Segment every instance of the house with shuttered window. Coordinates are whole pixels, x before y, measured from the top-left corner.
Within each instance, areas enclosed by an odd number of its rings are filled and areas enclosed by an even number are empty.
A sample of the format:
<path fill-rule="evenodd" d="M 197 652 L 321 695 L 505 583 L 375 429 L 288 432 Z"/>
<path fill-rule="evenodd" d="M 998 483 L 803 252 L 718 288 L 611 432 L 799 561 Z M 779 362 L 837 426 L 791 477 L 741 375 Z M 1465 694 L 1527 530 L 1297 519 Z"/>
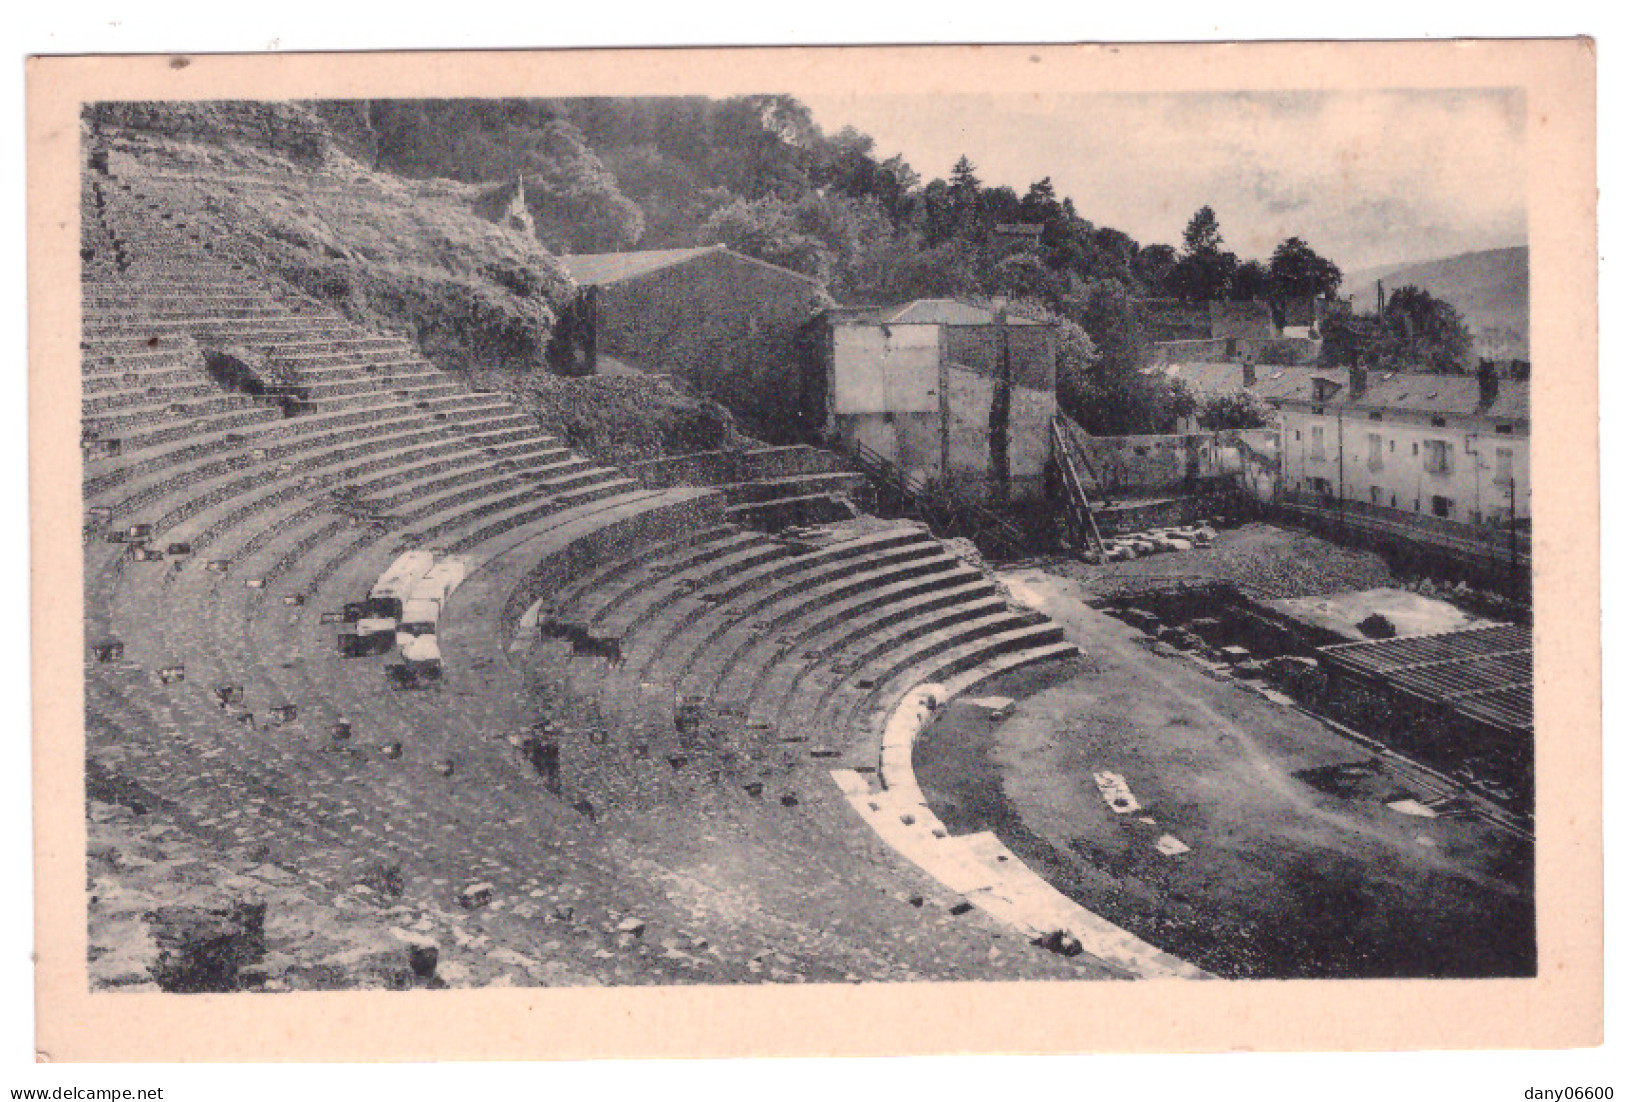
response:
<path fill-rule="evenodd" d="M 1283 503 L 1321 511 L 1335 511 L 1357 523 L 1361 518 L 1392 533 L 1410 532 L 1435 541 L 1484 542 L 1490 550 L 1512 546 L 1514 528 L 1524 533 L 1530 514 L 1530 426 L 1529 383 L 1485 372 L 1475 377 L 1374 371 L 1351 368 L 1346 388 L 1327 381 L 1308 394 L 1279 401 Z"/>

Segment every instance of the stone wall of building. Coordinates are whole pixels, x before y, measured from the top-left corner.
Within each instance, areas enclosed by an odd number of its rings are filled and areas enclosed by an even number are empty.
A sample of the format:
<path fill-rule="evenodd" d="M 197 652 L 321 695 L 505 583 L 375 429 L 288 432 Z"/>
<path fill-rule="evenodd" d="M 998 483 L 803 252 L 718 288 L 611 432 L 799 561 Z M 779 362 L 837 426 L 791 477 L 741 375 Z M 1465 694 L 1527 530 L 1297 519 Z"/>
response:
<path fill-rule="evenodd" d="M 1236 338 L 1270 339 L 1278 336 L 1270 307 L 1267 303 L 1254 301 L 1240 302 L 1216 300 L 1208 303 L 1210 326 L 1208 336 L 1215 339 Z"/>
<path fill-rule="evenodd" d="M 1217 478 L 1223 475 L 1220 450 L 1215 445 L 1212 433 L 1105 437 L 1075 435 L 1096 484 L 1103 493 L 1110 496 L 1188 492 L 1193 480 Z"/>
<path fill-rule="evenodd" d="M 728 252 L 716 252 L 645 276 L 601 287 L 597 329 L 599 350 L 650 371 L 670 372 L 702 393 L 723 403 L 776 443 L 806 439 L 819 428 L 820 411 L 803 394 L 800 354 L 801 329 L 823 301 L 822 289 L 808 279 Z"/>
<path fill-rule="evenodd" d="M 1143 299 L 1135 302 L 1135 311 L 1146 339 L 1155 342 L 1204 340 L 1212 338 L 1211 320 L 1206 305 L 1201 303 L 1186 303 L 1173 299 Z"/>
<path fill-rule="evenodd" d="M 1057 352 L 1057 330 L 1047 325 L 1010 325 L 1005 327 L 1009 344 L 1012 380 L 1013 385 L 1040 390 L 1054 390 Z M 948 362 L 988 373 L 999 370 L 1001 355 L 999 327 L 991 325 L 976 326 L 943 326 L 943 352 Z"/>

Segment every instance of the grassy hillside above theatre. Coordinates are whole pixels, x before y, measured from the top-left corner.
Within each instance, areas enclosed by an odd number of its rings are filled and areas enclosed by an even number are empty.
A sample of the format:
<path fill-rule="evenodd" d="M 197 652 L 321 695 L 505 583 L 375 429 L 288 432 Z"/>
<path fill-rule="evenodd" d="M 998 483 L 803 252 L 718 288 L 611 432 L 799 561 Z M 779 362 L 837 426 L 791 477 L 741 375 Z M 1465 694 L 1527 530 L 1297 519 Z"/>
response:
<path fill-rule="evenodd" d="M 443 368 L 540 369 L 558 310 L 574 291 L 569 277 L 531 232 L 506 220 L 490 221 L 492 185 L 406 179 L 372 169 L 348 153 L 324 118 L 301 104 L 167 103 L 94 105 L 85 118 L 115 177 L 164 210 L 166 223 L 202 238 L 210 251 L 280 277 L 362 323 L 406 335 Z"/>

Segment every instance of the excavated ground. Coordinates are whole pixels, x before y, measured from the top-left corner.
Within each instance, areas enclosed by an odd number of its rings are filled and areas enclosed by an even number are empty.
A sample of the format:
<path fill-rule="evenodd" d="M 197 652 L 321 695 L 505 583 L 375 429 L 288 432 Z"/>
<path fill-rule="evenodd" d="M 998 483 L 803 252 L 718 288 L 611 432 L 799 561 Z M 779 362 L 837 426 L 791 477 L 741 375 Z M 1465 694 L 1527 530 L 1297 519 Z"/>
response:
<path fill-rule="evenodd" d="M 1090 565 L 1065 559 L 1047 566 L 1053 573 L 1075 579 L 1090 593 L 1106 597 L 1158 579 L 1186 578 L 1230 582 L 1258 596 L 1284 598 L 1375 588 L 1395 584 L 1395 573 L 1381 556 L 1371 551 L 1341 546 L 1308 533 L 1261 523 L 1247 523 L 1235 528 L 1221 529 L 1210 545 L 1104 565 Z"/>
<path fill-rule="evenodd" d="M 1220 975 L 1235 977 L 1517 976 L 1534 974 L 1532 863 L 1528 846 L 1475 820 L 1409 817 L 1385 806 L 1410 794 L 1382 782 L 1342 787 L 1312 783 L 1339 764 L 1363 762 L 1369 754 L 1309 717 L 1177 658 L 1154 654 L 1134 629 L 1087 606 L 1079 583 L 1029 570 L 1003 578 L 1013 591 L 1056 619 L 1093 660 L 1097 670 L 1044 689 L 1019 676 L 1002 686 L 1006 696 L 1041 688 L 1000 725 L 961 701 L 944 711 L 916 749 L 916 772 L 935 810 L 955 833 L 989 829 L 1069 896 L 1152 943 Z M 1121 815 L 1109 808 L 1094 780 L 1097 771 L 1121 774 L 1143 809 Z M 1168 856 L 1155 843 L 1170 834 L 1190 850 Z M 1276 576 L 1325 577 L 1293 563 Z"/>

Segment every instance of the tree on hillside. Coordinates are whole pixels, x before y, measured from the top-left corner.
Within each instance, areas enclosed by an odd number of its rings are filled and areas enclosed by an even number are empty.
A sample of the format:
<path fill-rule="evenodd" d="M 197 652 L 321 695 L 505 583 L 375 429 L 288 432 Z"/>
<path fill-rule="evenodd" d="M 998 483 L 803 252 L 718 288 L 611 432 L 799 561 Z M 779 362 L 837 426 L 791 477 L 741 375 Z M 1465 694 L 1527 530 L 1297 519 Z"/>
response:
<path fill-rule="evenodd" d="M 571 123 L 560 120 L 551 122 L 534 134 L 525 162 L 526 201 L 536 223 L 538 237 L 559 252 L 599 252 L 626 248 L 639 242 L 643 229 L 642 209 L 621 193 L 617 182 Z"/>
<path fill-rule="evenodd" d="M 1021 217 L 1021 203 L 1014 190 L 1008 187 L 1001 186 L 983 189 L 978 198 L 977 216 L 967 236 L 983 242 L 997 225 L 1019 221 Z"/>
<path fill-rule="evenodd" d="M 1221 251 L 1223 241 L 1216 214 L 1210 206 L 1204 205 L 1189 220 L 1183 232 L 1183 251 L 1186 256 L 1217 253 Z"/>
<path fill-rule="evenodd" d="M 1188 302 L 1199 303 L 1223 298 L 1228 290 L 1238 262 L 1234 254 L 1226 251 L 1182 256 L 1176 264 L 1168 279 L 1168 289 L 1178 297 Z"/>
<path fill-rule="evenodd" d="M 1138 243 L 1126 233 L 1109 227 L 1102 227 L 1095 230 L 1092 236 L 1095 252 L 1094 275 L 1098 278 L 1114 279 L 1126 285 L 1135 278 L 1135 261 L 1140 250 Z"/>
<path fill-rule="evenodd" d="M 1067 316 L 1078 323 L 1097 351 L 1080 377 L 1058 377 L 1057 399 L 1063 410 L 1087 431 L 1097 435 L 1122 435 L 1171 431 L 1177 419 L 1195 410 L 1188 393 L 1176 385 L 1164 374 L 1143 371 L 1148 347 L 1126 288 L 1115 280 L 1101 280 L 1088 283 L 1081 294 L 1067 301 Z"/>
<path fill-rule="evenodd" d="M 615 177 L 623 193 L 640 207 L 644 220 L 644 233 L 638 244 L 645 248 L 667 248 L 689 243 L 698 227 L 718 208 L 735 198 L 725 189 L 707 187 L 687 161 L 669 154 L 651 142 L 611 148 L 599 153 L 604 165 Z"/>
<path fill-rule="evenodd" d="M 1329 366 L 1347 366 L 1358 363 L 1376 367 L 1385 361 L 1377 352 L 1388 340 L 1388 328 L 1383 318 L 1375 313 L 1361 314 L 1353 312 L 1344 300 L 1335 301 L 1321 325 L 1322 345 L 1319 362 Z"/>
<path fill-rule="evenodd" d="M 967 199 L 973 198 L 980 190 L 982 183 L 976 172 L 975 166 L 966 155 L 962 155 L 951 169 L 949 184 L 950 188 L 961 197 Z"/>
<path fill-rule="evenodd" d="M 1191 302 L 1204 302 L 1224 297 L 1239 262 L 1235 254 L 1222 249 L 1223 241 L 1215 212 L 1208 206 L 1203 206 L 1190 218 L 1183 235 L 1183 249 L 1168 282 L 1171 290 L 1180 297 Z"/>
<path fill-rule="evenodd" d="M 1334 297 L 1342 279 L 1342 273 L 1335 263 L 1320 256 L 1300 238 L 1293 236 L 1278 245 L 1271 258 L 1268 271 L 1274 297 L 1279 298 L 1306 297 Z"/>
<path fill-rule="evenodd" d="M 1344 365 L 1356 362 L 1393 370 L 1456 374 L 1465 372 L 1471 363 L 1472 335 L 1454 307 L 1423 289 L 1406 285 L 1394 291 L 1383 313 L 1356 314 L 1344 304 L 1335 304 L 1322 325 L 1322 363 Z"/>
<path fill-rule="evenodd" d="M 1391 356 L 1403 366 L 1421 366 L 1430 371 L 1442 373 L 1461 373 L 1467 371 L 1472 351 L 1472 337 L 1469 329 L 1451 304 L 1416 286 L 1406 285 L 1395 290 L 1388 300 L 1384 315 L 1390 335 Z"/>
<path fill-rule="evenodd" d="M 618 183 L 556 101 L 513 100 L 372 100 L 370 114 L 378 139 L 378 163 L 388 170 L 416 178 L 439 176 L 471 183 L 510 181 L 521 174 L 525 177 L 527 203 L 541 239 L 556 251 L 603 251 L 630 247 L 638 241 L 644 228 L 641 209 L 621 192 Z"/>
<path fill-rule="evenodd" d="M 845 281 L 832 288 L 844 301 L 868 303 L 897 303 L 931 297 L 972 298 L 983 293 L 979 257 L 975 250 L 963 241 L 952 239 L 928 248 L 919 236 L 900 234 L 893 238 L 878 242 L 859 258 Z"/>
<path fill-rule="evenodd" d="M 1116 374 L 1097 364 L 1086 373 L 1082 385 L 1058 398 L 1064 411 L 1091 435 L 1116 436 L 1171 433 L 1181 420 L 1196 413 L 1196 403 L 1185 384 L 1160 372 L 1150 371 Z"/>
<path fill-rule="evenodd" d="M 1065 287 L 1061 276 L 1043 262 L 1039 256 L 1031 252 L 1019 252 L 1006 257 L 994 264 L 988 273 L 984 286 L 990 294 L 1013 298 L 1023 298 L 1046 303 L 1056 302 Z"/>
<path fill-rule="evenodd" d="M 1040 225 L 1046 225 L 1061 216 L 1062 209 L 1050 177 L 1045 177 L 1031 185 L 1020 201 L 1020 217 L 1023 222 Z"/>
<path fill-rule="evenodd" d="M 1170 276 L 1178 261 L 1178 254 L 1172 246 L 1165 244 L 1152 244 L 1139 250 L 1132 260 L 1132 273 L 1148 296 L 1158 297 L 1171 293 L 1168 285 Z"/>
<path fill-rule="evenodd" d="M 925 189 L 924 199 L 926 210 L 928 244 L 935 245 L 957 236 L 970 236 L 978 220 L 982 184 L 975 172 L 975 166 L 963 154 L 954 165 L 948 181 L 934 180 Z"/>
<path fill-rule="evenodd" d="M 830 277 L 831 251 L 826 244 L 798 227 L 791 205 L 774 195 L 752 200 L 737 198 L 713 214 L 700 230 L 699 237 L 708 242 L 725 244 L 740 252 L 777 265 L 821 279 Z"/>
<path fill-rule="evenodd" d="M 712 176 L 736 194 L 753 199 L 771 195 L 793 198 L 809 190 L 809 172 L 818 145 L 818 131 L 807 108 L 789 95 L 746 95 L 718 102 L 710 122 L 709 146 Z"/>
<path fill-rule="evenodd" d="M 697 244 L 723 243 L 745 254 L 816 277 L 843 298 L 872 277 L 877 253 L 893 256 L 894 228 L 874 199 L 858 199 L 833 191 L 807 193 L 792 202 L 774 195 L 752 200 L 734 198 L 714 212 L 696 234 Z"/>
<path fill-rule="evenodd" d="M 1136 372 L 1146 361 L 1148 345 L 1140 326 L 1139 319 L 1125 286 L 1113 279 L 1087 283 L 1081 293 L 1069 301 L 1067 313 L 1084 328 L 1099 351 L 1101 366 L 1114 372 Z"/>
<path fill-rule="evenodd" d="M 1267 300 L 1271 297 L 1273 286 L 1268 268 L 1260 261 L 1251 259 L 1239 264 L 1232 276 L 1230 290 L 1230 297 L 1237 301 Z"/>
<path fill-rule="evenodd" d="M 834 191 L 814 192 L 803 196 L 790 206 L 792 222 L 797 231 L 815 239 L 822 244 L 828 259 L 822 276 L 828 284 L 838 289 L 849 283 L 854 273 L 864 266 L 868 255 L 894 237 L 894 226 L 877 201 L 871 198 L 856 198 Z"/>
<path fill-rule="evenodd" d="M 924 247 L 935 248 L 948 242 L 956 236 L 959 228 L 958 211 L 947 183 L 940 179 L 934 179 L 923 188 L 920 195 L 919 215 Z"/>
<path fill-rule="evenodd" d="M 817 170 L 816 178 L 822 183 L 855 198 L 874 199 L 894 222 L 901 222 L 909 216 L 913 207 L 913 192 L 919 184 L 919 177 L 900 155 L 879 162 L 874 155 L 874 138 L 848 125 L 828 141 L 824 160 Z"/>

